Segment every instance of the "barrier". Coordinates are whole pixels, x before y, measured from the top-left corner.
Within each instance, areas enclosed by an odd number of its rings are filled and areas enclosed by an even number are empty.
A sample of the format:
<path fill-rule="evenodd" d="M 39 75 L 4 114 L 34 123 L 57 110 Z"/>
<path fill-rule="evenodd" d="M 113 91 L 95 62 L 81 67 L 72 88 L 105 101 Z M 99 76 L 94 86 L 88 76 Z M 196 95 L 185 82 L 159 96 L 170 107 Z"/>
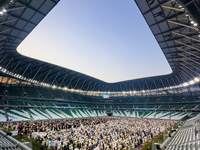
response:
<path fill-rule="evenodd" d="M 176 132 L 173 132 L 171 135 L 171 137 L 168 137 L 160 146 L 160 147 L 162 150 L 166 149 L 173 137 L 175 136 Z"/>
<path fill-rule="evenodd" d="M 12 143 L 17 144 L 18 147 L 22 150 L 32 150 L 32 149 L 21 143 L 15 139 L 10 136 L 6 135 L 6 133 L 4 133 L 4 132 L 0 130 L 0 134 L 12 142 Z"/>

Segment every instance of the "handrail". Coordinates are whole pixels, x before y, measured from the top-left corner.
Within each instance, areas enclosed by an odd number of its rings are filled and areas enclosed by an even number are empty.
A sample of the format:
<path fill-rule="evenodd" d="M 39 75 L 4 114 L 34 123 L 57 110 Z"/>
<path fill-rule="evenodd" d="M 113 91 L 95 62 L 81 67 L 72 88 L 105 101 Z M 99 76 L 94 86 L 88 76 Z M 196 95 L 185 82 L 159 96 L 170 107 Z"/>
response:
<path fill-rule="evenodd" d="M 32 149 L 23 144 L 17 140 L 10 136 L 6 135 L 6 133 L 0 130 L 0 134 L 2 135 L 13 143 L 16 144 L 17 144 L 18 147 L 22 150 L 32 150 Z"/>

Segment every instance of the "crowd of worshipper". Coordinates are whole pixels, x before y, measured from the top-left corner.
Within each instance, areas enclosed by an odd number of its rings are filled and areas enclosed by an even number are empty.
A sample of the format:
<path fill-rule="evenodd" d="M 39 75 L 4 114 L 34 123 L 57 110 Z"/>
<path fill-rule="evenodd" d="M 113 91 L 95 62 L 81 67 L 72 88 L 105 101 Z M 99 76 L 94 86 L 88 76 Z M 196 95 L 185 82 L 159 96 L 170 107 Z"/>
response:
<path fill-rule="evenodd" d="M 132 150 L 143 143 L 147 142 L 160 133 L 164 131 L 176 123 L 175 121 L 167 120 L 150 119 L 138 118 L 110 117 L 103 117 L 101 118 L 93 118 L 70 120 L 57 120 L 45 121 L 22 123 L 9 123 L 5 125 L 9 128 L 17 129 L 20 135 L 27 135 L 28 137 L 41 142 L 42 147 L 52 148 L 56 150 L 94 150 L 109 150 L 107 149 L 116 150 L 121 150 L 123 149 L 128 150 Z"/>

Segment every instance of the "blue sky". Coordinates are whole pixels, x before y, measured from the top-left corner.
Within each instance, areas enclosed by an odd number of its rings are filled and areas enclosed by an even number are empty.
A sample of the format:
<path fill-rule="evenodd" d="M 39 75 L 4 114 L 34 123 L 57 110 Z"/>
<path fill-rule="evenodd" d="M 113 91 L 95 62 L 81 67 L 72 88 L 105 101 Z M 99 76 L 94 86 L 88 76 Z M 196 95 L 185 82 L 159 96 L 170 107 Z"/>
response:
<path fill-rule="evenodd" d="M 133 0 L 61 0 L 55 7 L 26 38 L 17 48 L 18 52 L 24 55 L 74 70 L 110 83 L 139 78 L 167 74 L 171 73 L 172 71 L 166 59 L 137 6 Z"/>

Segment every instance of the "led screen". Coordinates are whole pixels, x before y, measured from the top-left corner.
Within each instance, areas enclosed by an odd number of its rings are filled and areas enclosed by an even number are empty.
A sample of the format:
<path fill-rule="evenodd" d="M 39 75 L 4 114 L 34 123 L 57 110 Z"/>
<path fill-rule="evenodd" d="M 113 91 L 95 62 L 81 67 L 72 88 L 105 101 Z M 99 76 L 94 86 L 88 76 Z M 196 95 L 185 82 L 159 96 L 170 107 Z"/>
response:
<path fill-rule="evenodd" d="M 105 99 L 109 99 L 109 95 L 103 95 L 104 100 Z"/>

